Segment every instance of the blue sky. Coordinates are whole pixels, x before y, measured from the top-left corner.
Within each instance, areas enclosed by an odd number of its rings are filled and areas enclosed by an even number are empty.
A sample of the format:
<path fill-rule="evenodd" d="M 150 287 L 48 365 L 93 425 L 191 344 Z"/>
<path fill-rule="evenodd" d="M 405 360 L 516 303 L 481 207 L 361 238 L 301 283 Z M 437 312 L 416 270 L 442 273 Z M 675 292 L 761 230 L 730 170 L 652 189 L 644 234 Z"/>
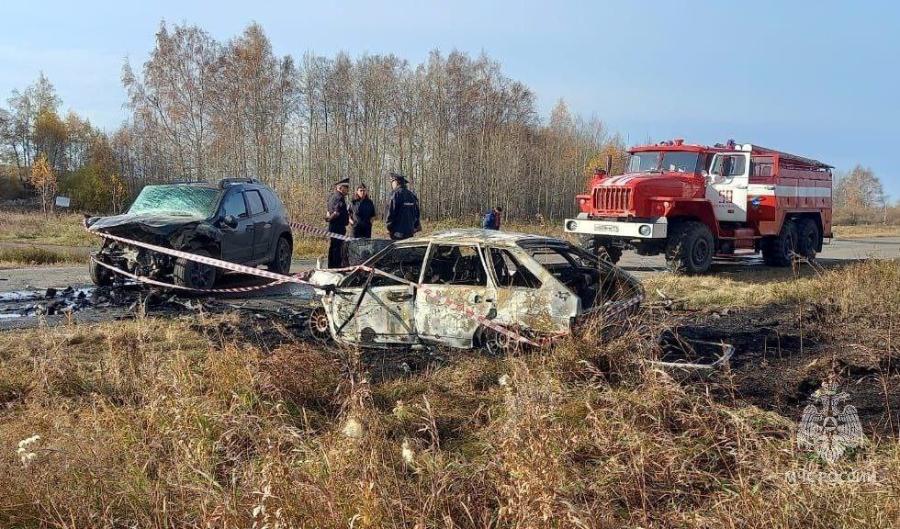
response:
<path fill-rule="evenodd" d="M 126 56 L 137 66 L 145 61 L 160 21 L 197 23 L 223 42 L 254 20 L 262 24 L 278 53 L 299 56 L 308 49 L 324 55 L 392 52 L 416 64 L 432 49 L 485 52 L 503 64 L 505 73 L 535 89 L 544 116 L 561 97 L 574 112 L 601 118 L 611 130 L 621 132 L 630 143 L 677 137 L 703 144 L 734 138 L 817 158 L 844 170 L 859 162 L 872 167 L 894 199 L 900 198 L 900 173 L 892 156 L 900 145 L 898 90 L 900 86 L 900 3 L 884 1 L 834 2 L 675 2 L 539 2 L 527 1 L 493 2 L 373 2 L 231 1 L 203 2 L 160 0 L 152 2 L 100 1 L 44 1 L 38 5 L 10 1 L 3 7 L 4 29 L 0 34 L 0 97 L 5 98 L 13 88 L 24 88 L 42 69 L 55 85 L 65 105 L 110 130 L 125 118 L 120 72 Z"/>

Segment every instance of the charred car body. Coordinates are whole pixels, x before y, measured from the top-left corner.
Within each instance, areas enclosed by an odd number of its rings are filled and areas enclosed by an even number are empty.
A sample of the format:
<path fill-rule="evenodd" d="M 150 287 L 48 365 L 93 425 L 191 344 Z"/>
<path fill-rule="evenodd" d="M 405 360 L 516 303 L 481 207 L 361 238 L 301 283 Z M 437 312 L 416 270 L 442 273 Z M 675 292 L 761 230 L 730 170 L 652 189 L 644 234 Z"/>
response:
<path fill-rule="evenodd" d="M 271 189 L 253 179 L 224 179 L 216 185 L 205 183 L 170 184 L 145 186 L 127 212 L 120 215 L 87 219 L 86 224 L 90 230 L 251 266 L 265 264 L 274 272 L 287 273 L 290 267 L 293 243 L 289 223 L 282 203 Z M 203 289 L 213 287 L 218 271 L 212 266 L 157 253 L 104 238 L 103 246 L 94 254 L 90 266 L 91 279 L 99 286 L 112 284 L 114 272 L 93 262 L 99 261 L 135 274 L 156 279 L 171 279 L 180 286 Z"/>
<path fill-rule="evenodd" d="M 322 293 L 322 306 L 311 319 L 314 334 L 328 335 L 339 342 L 367 347 L 393 347 L 429 343 L 461 348 L 483 347 L 489 350 L 504 348 L 509 340 L 478 321 L 484 319 L 527 336 L 552 336 L 567 333 L 580 318 L 608 307 L 610 303 L 634 298 L 643 293 L 640 284 L 633 276 L 565 241 L 541 236 L 473 229 L 448 231 L 395 243 L 367 260 L 364 265 L 390 274 L 383 275 L 360 268 L 351 271 L 316 270 L 309 279 Z M 455 308 L 463 306 L 472 314 Z"/>

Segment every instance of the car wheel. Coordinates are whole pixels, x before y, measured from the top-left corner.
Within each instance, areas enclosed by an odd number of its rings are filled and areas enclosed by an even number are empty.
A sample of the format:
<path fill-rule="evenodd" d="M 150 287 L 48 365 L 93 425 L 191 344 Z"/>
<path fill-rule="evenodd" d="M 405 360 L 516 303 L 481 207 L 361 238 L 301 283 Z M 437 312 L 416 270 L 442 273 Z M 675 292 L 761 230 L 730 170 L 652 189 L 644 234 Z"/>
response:
<path fill-rule="evenodd" d="M 280 237 L 277 243 L 274 259 L 268 265 L 269 271 L 280 274 L 288 274 L 290 270 L 292 255 L 292 245 L 290 240 L 286 237 Z"/>
<path fill-rule="evenodd" d="M 516 351 L 518 347 L 519 342 L 502 333 L 490 328 L 483 328 L 479 335 L 478 342 L 482 351 L 489 356 L 498 357 Z"/>
<path fill-rule="evenodd" d="M 183 258 L 180 258 L 176 260 L 173 272 L 173 278 L 176 285 L 196 289 L 209 289 L 213 287 L 215 283 L 217 275 L 217 271 L 215 267 Z M 210 252 L 201 249 L 190 252 L 200 256 L 211 257 Z"/>
<path fill-rule="evenodd" d="M 99 287 L 106 287 L 112 285 L 114 277 L 113 272 L 97 263 L 94 259 L 102 259 L 98 256 L 96 256 L 89 261 L 89 273 L 93 284 Z"/>
<path fill-rule="evenodd" d="M 763 255 L 764 261 L 767 265 L 781 267 L 788 266 L 792 263 L 793 254 L 797 249 L 797 229 L 793 220 L 788 219 L 783 222 L 781 230 L 777 236 L 771 237 L 764 241 L 763 250 Z"/>
<path fill-rule="evenodd" d="M 695 221 L 688 221 L 675 224 L 668 239 L 665 250 L 667 265 L 671 272 L 692 275 L 705 273 L 710 268 L 715 249 L 715 242 L 712 234 L 705 224 Z"/>
<path fill-rule="evenodd" d="M 331 337 L 327 315 L 323 307 L 317 307 L 310 315 L 308 321 L 308 328 L 313 339 L 318 342 L 323 343 L 330 341 Z"/>
<path fill-rule="evenodd" d="M 798 232 L 798 237 L 797 246 L 799 254 L 808 259 L 812 259 L 815 257 L 818 244 L 819 232 L 817 224 L 811 219 L 804 219 L 799 223 Z"/>

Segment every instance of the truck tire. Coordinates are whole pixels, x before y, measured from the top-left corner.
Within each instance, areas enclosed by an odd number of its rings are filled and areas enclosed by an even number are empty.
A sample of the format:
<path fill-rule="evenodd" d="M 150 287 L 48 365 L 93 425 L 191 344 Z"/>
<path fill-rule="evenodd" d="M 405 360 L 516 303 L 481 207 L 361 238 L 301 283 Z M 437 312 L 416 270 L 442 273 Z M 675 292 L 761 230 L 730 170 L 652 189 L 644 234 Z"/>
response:
<path fill-rule="evenodd" d="M 807 218 L 800 221 L 798 225 L 797 253 L 808 259 L 813 259 L 815 257 L 819 242 L 819 230 L 815 221 Z"/>
<path fill-rule="evenodd" d="M 273 260 L 268 265 L 269 271 L 280 274 L 288 274 L 290 270 L 292 254 L 292 244 L 289 238 L 285 236 L 281 236 L 277 242 Z"/>
<path fill-rule="evenodd" d="M 176 285 L 190 288 L 201 289 L 208 289 L 213 287 L 216 281 L 217 271 L 215 267 L 182 258 L 178 258 L 175 263 L 173 273 L 173 278 Z M 198 249 L 190 252 L 197 255 L 211 257 L 211 254 L 207 250 Z"/>
<path fill-rule="evenodd" d="M 598 237 L 590 237 L 583 241 L 583 248 L 599 258 L 612 264 L 616 264 L 620 259 L 623 253 L 623 249 L 619 247 L 608 244 L 603 244 Z"/>
<path fill-rule="evenodd" d="M 112 271 L 96 263 L 94 259 L 100 259 L 100 257 L 94 257 L 89 262 L 89 273 L 93 284 L 99 287 L 106 287 L 112 285 L 114 279 Z"/>
<path fill-rule="evenodd" d="M 796 225 L 792 219 L 786 219 L 783 224 L 781 230 L 777 236 L 770 237 L 765 240 L 763 246 L 763 257 L 765 264 L 770 266 L 785 267 L 791 264 L 793 256 L 793 252 L 797 251 L 798 234 Z"/>
<path fill-rule="evenodd" d="M 686 221 L 675 224 L 670 231 L 665 250 L 667 265 L 671 272 L 692 275 L 705 273 L 710 268 L 715 248 L 715 242 L 712 233 L 705 224 L 695 221 Z"/>

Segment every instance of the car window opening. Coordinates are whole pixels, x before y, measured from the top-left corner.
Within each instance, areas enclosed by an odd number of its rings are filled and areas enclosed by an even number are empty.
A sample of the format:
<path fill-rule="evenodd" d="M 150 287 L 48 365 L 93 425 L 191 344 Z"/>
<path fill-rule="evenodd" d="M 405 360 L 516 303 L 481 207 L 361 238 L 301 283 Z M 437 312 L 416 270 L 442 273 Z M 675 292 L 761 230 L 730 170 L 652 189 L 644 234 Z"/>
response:
<path fill-rule="evenodd" d="M 433 249 L 429 263 L 425 273 L 423 282 L 427 284 L 445 285 L 487 286 L 487 276 L 477 248 L 470 246 L 436 245 Z"/>
<path fill-rule="evenodd" d="M 518 287 L 536 289 L 540 288 L 542 283 L 532 272 L 518 262 L 515 258 L 509 251 L 495 248 L 491 248 L 490 253 L 493 266 L 497 279 L 498 286 L 502 288 Z"/>

